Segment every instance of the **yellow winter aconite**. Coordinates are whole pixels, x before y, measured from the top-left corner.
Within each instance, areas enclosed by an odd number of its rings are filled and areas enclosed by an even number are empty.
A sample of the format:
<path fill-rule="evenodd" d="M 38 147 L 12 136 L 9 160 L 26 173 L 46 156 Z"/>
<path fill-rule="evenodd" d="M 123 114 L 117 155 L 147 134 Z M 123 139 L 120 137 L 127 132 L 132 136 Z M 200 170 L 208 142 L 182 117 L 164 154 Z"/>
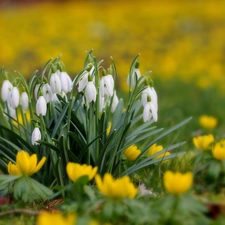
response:
<path fill-rule="evenodd" d="M 213 129 L 217 126 L 218 121 L 216 117 L 206 115 L 202 115 L 199 119 L 199 123 L 201 127 L 205 129 L 210 129 L 208 130 Z"/>
<path fill-rule="evenodd" d="M 163 149 L 163 147 L 164 146 L 160 145 L 153 144 L 149 149 L 147 155 L 150 156 L 154 154 L 155 154 Z M 165 157 L 166 156 L 170 155 L 170 152 L 165 152 L 163 153 L 158 155 L 154 157 L 154 159 L 161 158 Z"/>
<path fill-rule="evenodd" d="M 17 153 L 16 160 L 16 164 L 12 164 L 12 162 L 9 162 L 8 165 L 8 173 L 11 175 L 17 175 L 30 176 L 40 170 L 46 160 L 46 157 L 43 157 L 39 163 L 37 163 L 37 154 L 33 154 L 30 156 L 26 151 L 22 150 Z"/>
<path fill-rule="evenodd" d="M 88 179 L 91 180 L 93 179 L 97 172 L 98 167 L 94 167 L 94 168 L 90 165 L 83 164 L 83 165 L 76 163 L 69 162 L 66 168 L 68 176 L 72 181 L 76 181 L 77 180 L 81 177 L 84 176 L 88 176 Z"/>
<path fill-rule="evenodd" d="M 206 135 L 195 137 L 193 138 L 193 142 L 196 148 L 197 148 L 204 151 L 207 150 L 209 150 L 211 146 L 211 145 L 214 141 L 214 136 L 211 134 L 207 135 Z"/>
<path fill-rule="evenodd" d="M 131 179 L 127 176 L 122 177 L 117 179 L 114 179 L 111 174 L 107 173 L 106 173 L 103 178 L 103 179 L 98 175 L 96 175 L 95 180 L 98 188 L 101 193 L 105 196 L 111 198 L 123 198 L 121 197 L 134 198 L 136 195 L 138 190 L 130 180 Z"/>
<path fill-rule="evenodd" d="M 166 171 L 164 174 L 163 181 L 164 179 L 164 184 L 166 191 L 172 194 L 182 194 L 188 191 L 190 188 L 193 182 L 193 174 L 190 172 L 188 172 L 183 174 L 179 172 Z"/>
<path fill-rule="evenodd" d="M 129 147 L 125 149 L 123 153 L 125 157 L 126 157 L 128 161 L 133 161 L 139 156 L 141 152 L 137 147 L 136 145 L 133 145 L 129 146 Z"/>
<path fill-rule="evenodd" d="M 215 158 L 219 160 L 225 160 L 225 139 L 222 140 L 214 145 L 212 148 L 212 153 Z"/>
<path fill-rule="evenodd" d="M 76 215 L 71 213 L 71 214 L 64 215 L 61 213 L 54 213 L 54 214 L 47 212 L 42 212 L 37 218 L 37 225 L 46 225 L 50 224 L 59 225 L 72 225 L 76 224 L 77 217 Z"/>

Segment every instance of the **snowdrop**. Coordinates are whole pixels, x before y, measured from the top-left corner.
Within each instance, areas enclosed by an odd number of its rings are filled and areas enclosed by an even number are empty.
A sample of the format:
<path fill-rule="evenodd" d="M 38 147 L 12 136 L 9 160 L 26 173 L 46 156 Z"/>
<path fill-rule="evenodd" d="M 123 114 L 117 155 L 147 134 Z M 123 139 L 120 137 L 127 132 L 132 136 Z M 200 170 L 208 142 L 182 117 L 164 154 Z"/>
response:
<path fill-rule="evenodd" d="M 143 114 L 143 121 L 146 122 L 152 119 L 152 117 L 154 121 L 157 122 L 158 118 L 157 110 L 156 109 L 153 103 L 152 102 L 148 102 L 144 107 Z"/>
<path fill-rule="evenodd" d="M 56 72 L 51 75 L 50 80 L 50 84 L 52 92 L 53 93 L 60 93 L 62 89 L 62 85 L 58 74 L 61 73 L 57 70 Z"/>
<path fill-rule="evenodd" d="M 96 100 L 96 90 L 95 86 L 92 81 L 88 81 L 88 85 L 87 83 L 85 90 L 86 103 L 88 104 L 93 101 L 94 103 Z"/>
<path fill-rule="evenodd" d="M 88 83 L 88 80 L 89 72 L 85 72 L 82 77 L 78 83 L 78 92 L 82 92 L 84 88 L 85 88 Z"/>
<path fill-rule="evenodd" d="M 149 98 L 150 100 L 154 105 L 157 111 L 158 109 L 158 99 L 157 94 L 154 88 L 155 87 L 150 87 L 150 86 L 146 88 L 142 93 L 142 105 L 144 106 L 149 102 Z"/>
<path fill-rule="evenodd" d="M 134 69 L 132 73 L 133 74 L 129 74 L 127 80 L 127 85 L 132 87 L 133 89 L 136 85 L 137 81 L 141 76 L 141 74 L 139 68 L 139 62 L 136 62 L 135 68 Z"/>
<path fill-rule="evenodd" d="M 32 133 L 32 138 L 31 139 L 32 145 L 39 145 L 39 143 L 37 141 L 41 140 L 41 133 L 39 128 L 37 127 L 36 126 Z"/>
<path fill-rule="evenodd" d="M 47 83 L 45 83 L 42 88 L 44 99 L 45 97 L 46 103 L 47 103 L 51 101 L 52 97 L 52 91 L 50 85 Z"/>
<path fill-rule="evenodd" d="M 111 108 L 111 112 L 114 112 L 118 104 L 119 100 L 117 96 L 116 91 L 114 91 L 113 99 Z"/>
<path fill-rule="evenodd" d="M 109 75 L 103 75 L 103 76 L 100 81 L 100 93 L 102 97 L 106 95 L 111 97 L 113 96 L 114 84 L 114 80 L 112 76 L 113 75 L 107 74 Z"/>
<path fill-rule="evenodd" d="M 27 92 L 22 92 L 20 99 L 20 104 L 21 104 L 24 111 L 26 111 L 28 109 L 29 105 L 29 100 Z"/>
<path fill-rule="evenodd" d="M 59 74 L 58 72 L 59 79 L 60 77 L 62 92 L 63 90 L 65 94 L 66 94 L 71 91 L 72 87 L 72 80 L 69 75 L 65 72 L 60 72 Z"/>
<path fill-rule="evenodd" d="M 13 86 L 9 80 L 4 80 L 3 84 L 2 85 L 2 89 L 1 93 L 2 95 L 2 99 L 5 103 L 7 101 L 8 97 L 9 94 L 13 87 Z"/>
<path fill-rule="evenodd" d="M 45 99 L 44 96 L 40 96 L 37 101 L 36 106 L 36 113 L 39 117 L 41 115 L 45 116 L 47 111 L 47 104 Z"/>
<path fill-rule="evenodd" d="M 12 108 L 7 101 L 7 106 L 4 111 L 6 112 L 4 113 L 8 113 L 10 117 L 15 118 L 16 116 L 16 112 L 15 108 Z"/>
<path fill-rule="evenodd" d="M 14 108 L 14 109 L 18 107 L 20 100 L 20 96 L 19 91 L 17 87 L 13 87 L 8 96 L 8 99 L 7 100 L 10 106 L 10 107 Z"/>

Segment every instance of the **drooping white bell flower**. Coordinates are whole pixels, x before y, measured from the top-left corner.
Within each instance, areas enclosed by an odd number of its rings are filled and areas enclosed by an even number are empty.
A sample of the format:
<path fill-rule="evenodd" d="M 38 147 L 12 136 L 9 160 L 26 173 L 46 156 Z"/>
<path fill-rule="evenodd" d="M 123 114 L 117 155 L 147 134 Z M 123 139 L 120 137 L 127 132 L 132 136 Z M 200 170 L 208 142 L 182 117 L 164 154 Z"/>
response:
<path fill-rule="evenodd" d="M 52 98 L 52 91 L 50 85 L 47 83 L 45 83 L 42 88 L 43 94 L 46 101 L 46 103 L 50 102 Z"/>
<path fill-rule="evenodd" d="M 114 112 L 119 102 L 118 96 L 117 95 L 115 90 L 114 92 L 113 99 L 111 108 L 111 112 Z"/>
<path fill-rule="evenodd" d="M 39 143 L 37 141 L 41 140 L 41 133 L 39 128 L 37 127 L 35 127 L 32 133 L 32 135 L 31 139 L 32 145 L 39 145 Z"/>
<path fill-rule="evenodd" d="M 157 94 L 154 88 L 155 87 L 147 87 L 144 91 L 143 89 L 142 96 L 142 105 L 144 106 L 150 101 L 148 100 L 150 97 L 150 100 L 154 105 L 157 111 L 158 109 L 158 99 Z"/>
<path fill-rule="evenodd" d="M 29 100 L 27 92 L 22 92 L 20 99 L 20 104 L 21 104 L 24 111 L 26 111 L 28 109 L 29 105 Z"/>
<path fill-rule="evenodd" d="M 152 117 L 155 122 L 157 122 L 158 118 L 158 116 L 157 111 L 153 103 L 151 102 L 149 102 L 145 104 L 143 112 L 143 121 L 146 122 L 152 119 Z"/>
<path fill-rule="evenodd" d="M 4 111 L 9 114 L 10 117 L 15 118 L 16 116 L 16 110 L 10 106 L 8 102 L 7 103 L 8 110 L 6 107 Z"/>
<path fill-rule="evenodd" d="M 78 92 L 84 91 L 83 90 L 86 86 L 88 84 L 88 80 L 89 72 L 86 71 L 82 76 L 78 83 Z"/>
<path fill-rule="evenodd" d="M 94 103 L 96 100 L 96 88 L 92 81 L 88 81 L 88 82 L 85 89 L 85 93 L 86 103 L 88 104 L 93 101 Z"/>
<path fill-rule="evenodd" d="M 13 87 L 12 83 L 8 80 L 4 80 L 2 86 L 1 95 L 2 93 L 2 99 L 5 103 L 6 100 L 7 102 L 8 96 Z"/>
<path fill-rule="evenodd" d="M 55 73 L 51 74 L 50 80 L 50 84 L 52 92 L 53 93 L 60 93 L 62 89 L 62 85 L 58 74 L 61 73 L 57 70 Z"/>
<path fill-rule="evenodd" d="M 108 74 L 108 75 L 103 76 L 100 81 L 100 93 L 102 97 L 106 95 L 111 97 L 113 96 L 114 84 L 114 80 L 112 76 L 113 75 Z"/>
<path fill-rule="evenodd" d="M 40 96 L 37 101 L 36 106 L 36 113 L 39 117 L 41 115 L 45 116 L 47 111 L 47 104 L 45 99 L 44 96 Z"/>
<path fill-rule="evenodd" d="M 71 91 L 73 83 L 72 84 L 72 79 L 70 77 L 67 73 L 68 72 L 60 72 L 59 74 L 58 72 L 59 79 L 60 77 L 62 92 L 63 90 L 65 94 L 66 94 Z"/>
<path fill-rule="evenodd" d="M 14 108 L 14 109 L 18 107 L 20 100 L 20 96 L 19 91 L 17 87 L 13 87 L 8 96 L 8 99 L 7 100 L 10 106 L 10 107 Z"/>

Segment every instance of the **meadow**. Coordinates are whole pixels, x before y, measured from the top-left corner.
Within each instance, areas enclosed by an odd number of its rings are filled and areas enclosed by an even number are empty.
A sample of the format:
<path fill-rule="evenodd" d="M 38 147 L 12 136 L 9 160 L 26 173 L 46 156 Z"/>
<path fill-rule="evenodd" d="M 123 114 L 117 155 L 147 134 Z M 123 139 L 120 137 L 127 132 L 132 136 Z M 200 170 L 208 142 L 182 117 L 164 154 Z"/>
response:
<path fill-rule="evenodd" d="M 163 163 L 158 159 L 153 163 L 148 161 L 149 166 L 136 172 L 135 163 L 127 162 L 121 164 L 120 173 L 128 175 L 131 167 L 135 172 L 129 176 L 136 185 L 143 182 L 151 194 L 144 199 L 141 195 L 134 202 L 125 200 L 121 202 L 97 201 L 99 194 L 88 186 L 86 180 L 75 182 L 72 187 L 77 189 L 80 197 L 65 184 L 72 185 L 68 180 L 65 169 L 68 159 L 97 166 L 102 177 L 106 171 L 116 175 L 118 171 L 108 167 L 108 163 L 104 157 L 101 165 L 97 162 L 98 152 L 92 161 L 82 158 L 83 153 L 75 154 L 67 155 L 59 150 L 62 146 L 72 152 L 72 146 L 86 146 L 86 142 L 74 144 L 80 137 L 70 134 L 66 141 L 60 136 L 68 136 L 63 132 L 67 123 L 76 124 L 81 133 L 85 132 L 89 122 L 95 136 L 87 135 L 87 142 L 103 134 L 103 138 L 96 146 L 109 146 L 104 131 L 108 126 L 109 121 L 114 122 L 119 119 L 109 115 L 107 109 L 105 117 L 99 115 L 100 124 L 91 125 L 92 117 L 88 117 L 85 127 L 81 128 L 80 122 L 70 116 L 72 112 L 71 103 L 59 98 L 63 105 L 57 108 L 57 114 L 50 107 L 46 118 L 38 117 L 31 111 L 31 124 L 23 124 L 27 129 L 27 134 L 20 128 L 15 130 L 15 124 L 9 123 L 14 132 L 24 135 L 28 144 L 15 142 L 7 144 L 12 150 L 5 154 L 4 138 L 14 134 L 9 132 L 5 137 L 6 130 L 1 130 L 0 149 L 1 158 L 0 169 L 6 174 L 8 161 L 14 162 L 19 147 L 27 147 L 29 153 L 37 153 L 38 159 L 44 157 L 46 149 L 53 149 L 62 161 L 54 161 L 52 155 L 49 164 L 53 170 L 51 176 L 39 171 L 34 178 L 46 187 L 57 192 L 60 188 L 66 200 L 60 209 L 69 212 L 78 211 L 82 218 L 77 224 L 93 224 L 85 219 L 85 207 L 93 206 L 88 212 L 89 217 L 108 222 L 115 217 L 113 224 L 124 221 L 128 224 L 145 224 L 144 211 L 150 209 L 152 218 L 149 224 L 184 224 L 185 220 L 191 216 L 190 224 L 224 224 L 224 214 L 225 159 L 216 158 L 192 140 L 198 136 L 213 135 L 214 139 L 209 143 L 211 147 L 225 138 L 224 105 L 225 89 L 225 26 L 225 2 L 221 0 L 211 1 L 179 1 L 175 0 L 145 1 L 79 1 L 51 2 L 28 4 L 0 4 L 0 25 L 1 29 L 0 42 L 0 66 L 4 66 L 1 71 L 9 72 L 9 78 L 18 76 L 17 71 L 28 80 L 32 80 L 29 87 L 33 92 L 36 80 L 43 82 L 43 74 L 49 79 L 54 71 L 54 67 L 61 68 L 61 60 L 65 65 L 66 71 L 72 79 L 80 78 L 82 69 L 89 70 L 87 61 L 95 66 L 95 70 L 104 70 L 93 61 L 101 62 L 102 67 L 109 68 L 113 71 L 117 96 L 123 99 L 127 108 L 124 125 L 125 131 L 129 123 L 129 103 L 133 111 L 132 93 L 137 93 L 127 83 L 127 76 L 132 74 L 139 53 L 140 72 L 148 81 L 152 79 L 158 96 L 158 120 L 153 124 L 157 128 L 171 129 L 183 121 L 191 117 L 190 121 L 157 141 L 157 133 L 150 136 L 150 128 L 143 130 L 143 139 L 136 145 L 143 150 L 152 142 L 168 147 L 159 150 L 162 154 L 173 148 L 186 152 L 185 156 L 181 155 L 177 157 L 164 155 L 170 162 Z M 173 171 L 178 170 L 184 172 L 191 170 L 196 177 L 193 182 L 192 193 L 196 198 L 216 206 L 219 212 L 218 220 L 208 221 L 208 217 L 201 216 L 205 206 L 198 203 L 188 195 L 180 198 L 180 211 L 176 205 L 178 201 L 173 192 L 164 187 L 162 175 L 169 169 Z M 21 197 L 18 190 L 14 198 L 23 199 L 13 205 L 2 205 L 2 217 L 0 224 L 9 224 L 14 218 L 14 209 L 24 207 L 24 203 L 31 195 Z M 33 146 L 26 138 L 30 135 L 37 124 L 45 136 L 42 144 Z M 15 224 L 34 224 L 36 220 L 30 211 L 23 210 L 19 217 L 15 217 Z M 208 121 L 201 123 L 199 119 L 204 115 L 211 116 L 217 121 L 215 126 L 207 127 Z M 117 148 L 119 154 L 128 146 L 111 131 L 112 138 L 108 141 L 115 139 L 122 145 Z M 166 214 L 164 222 L 156 216 L 165 211 L 166 207 L 175 208 L 173 212 Z M 31 203 L 27 209 L 36 211 L 44 206 Z M 155 196 L 163 196 L 167 191 L 173 195 L 158 200 L 153 200 Z M 54 115 L 55 122 L 57 115 L 60 123 L 52 124 L 50 115 Z M 172 213 L 183 215 L 183 220 L 177 217 L 172 218 Z M 127 206 L 131 214 L 122 216 Z M 134 128 L 127 138 L 137 135 Z M 83 208 L 75 205 L 81 201 L 85 202 Z M 120 163 L 115 155 L 115 161 L 109 162 L 116 165 Z M 1 87 L 5 78 L 2 72 L 0 81 Z M 196 216 L 190 209 L 192 206 L 198 212 Z M 9 223 L 8 218 L 7 210 L 12 210 Z M 102 133 L 96 130 L 98 126 L 103 126 Z M 93 48 L 89 59 L 84 61 L 88 54 Z M 164 208 L 159 205 L 163 202 L 168 201 Z M 89 152 L 96 148 L 88 145 Z M 49 190 L 43 189 L 47 198 Z M 102 214 L 95 213 L 102 207 Z M 143 154 L 138 160 L 145 158 L 147 154 Z M 79 103 L 80 93 L 75 98 Z M 118 207 L 118 211 L 113 211 L 112 207 Z M 188 196 L 194 201 L 188 203 Z M 33 107 L 37 99 L 32 99 Z M 158 211 L 154 209 L 154 204 L 158 206 Z M 51 58 L 51 63 L 44 64 Z M 103 169 L 104 162 L 108 169 Z M 62 119 L 65 114 L 67 122 Z M 61 127 L 62 133 L 56 130 Z M 144 87 L 136 87 L 140 91 Z M 132 213 L 138 218 L 133 218 Z M 144 74 L 149 71 L 149 75 Z"/>

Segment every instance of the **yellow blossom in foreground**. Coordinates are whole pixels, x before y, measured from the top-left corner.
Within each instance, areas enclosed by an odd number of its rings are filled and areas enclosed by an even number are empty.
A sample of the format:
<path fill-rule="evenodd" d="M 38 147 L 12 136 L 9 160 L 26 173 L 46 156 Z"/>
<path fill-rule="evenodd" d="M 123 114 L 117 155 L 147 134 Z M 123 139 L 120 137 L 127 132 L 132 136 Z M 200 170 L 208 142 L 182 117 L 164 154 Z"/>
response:
<path fill-rule="evenodd" d="M 137 147 L 136 145 L 133 145 L 129 146 L 129 147 L 125 149 L 123 153 L 125 157 L 126 157 L 128 161 L 133 161 L 139 156 L 141 152 Z"/>
<path fill-rule="evenodd" d="M 212 148 L 212 153 L 215 158 L 219 160 L 225 160 L 225 139 L 222 140 L 214 145 Z"/>
<path fill-rule="evenodd" d="M 105 196 L 111 198 L 122 198 L 120 197 L 134 198 L 136 195 L 138 190 L 133 184 L 130 180 L 129 176 L 125 176 L 117 179 L 114 179 L 111 174 L 107 173 L 106 173 L 103 178 L 103 179 L 98 175 L 96 175 L 95 180 L 98 188 L 101 193 Z"/>
<path fill-rule="evenodd" d="M 88 179 L 91 180 L 93 179 L 97 172 L 98 167 L 94 167 L 94 168 L 90 165 L 83 164 L 83 165 L 76 163 L 69 162 L 66 168 L 68 176 L 72 181 L 76 181 L 77 180 L 81 177 L 84 176 L 88 176 Z"/>
<path fill-rule="evenodd" d="M 209 150 L 211 146 L 211 145 L 214 141 L 214 136 L 211 134 L 207 135 L 206 135 L 195 137 L 193 138 L 193 142 L 196 148 L 197 148 L 204 151 L 205 150 Z"/>
<path fill-rule="evenodd" d="M 30 156 L 26 151 L 22 150 L 17 153 L 16 160 L 16 164 L 12 164 L 12 162 L 9 162 L 8 165 L 8 173 L 11 175 L 19 175 L 30 176 L 40 170 L 46 160 L 46 157 L 43 157 L 39 163 L 37 163 L 37 154 L 34 154 Z"/>
<path fill-rule="evenodd" d="M 17 119 L 16 117 L 14 121 L 13 119 L 13 125 L 14 123 L 17 127 L 19 124 L 25 125 L 26 123 L 30 123 L 31 118 L 30 113 L 30 111 L 29 110 L 25 110 L 27 111 L 22 113 L 24 113 L 24 117 L 25 121 L 23 120 L 23 116 L 20 110 L 18 110 L 18 112 Z"/>
<path fill-rule="evenodd" d="M 199 123 L 202 128 L 207 129 L 214 129 L 217 125 L 218 121 L 216 117 L 215 119 L 215 117 L 206 115 L 202 115 L 199 119 Z"/>
<path fill-rule="evenodd" d="M 188 191 L 190 188 L 193 182 L 193 174 L 190 172 L 188 172 L 183 174 L 179 172 L 166 171 L 164 174 L 163 181 L 164 179 L 164 184 L 166 191 L 172 194 L 182 194 Z"/>
<path fill-rule="evenodd" d="M 54 214 L 47 212 L 42 212 L 37 218 L 37 225 L 51 225 L 49 224 L 58 225 L 72 225 L 76 224 L 76 222 L 77 218 L 75 214 L 72 214 L 64 215 L 61 213 L 54 213 Z"/>
<path fill-rule="evenodd" d="M 153 156 L 151 155 L 155 154 L 163 149 L 163 147 L 164 146 L 160 145 L 153 144 L 149 149 L 147 155 L 149 156 Z M 170 152 L 165 152 L 163 153 L 158 155 L 153 158 L 155 159 L 162 158 L 166 156 L 170 155 Z"/>

